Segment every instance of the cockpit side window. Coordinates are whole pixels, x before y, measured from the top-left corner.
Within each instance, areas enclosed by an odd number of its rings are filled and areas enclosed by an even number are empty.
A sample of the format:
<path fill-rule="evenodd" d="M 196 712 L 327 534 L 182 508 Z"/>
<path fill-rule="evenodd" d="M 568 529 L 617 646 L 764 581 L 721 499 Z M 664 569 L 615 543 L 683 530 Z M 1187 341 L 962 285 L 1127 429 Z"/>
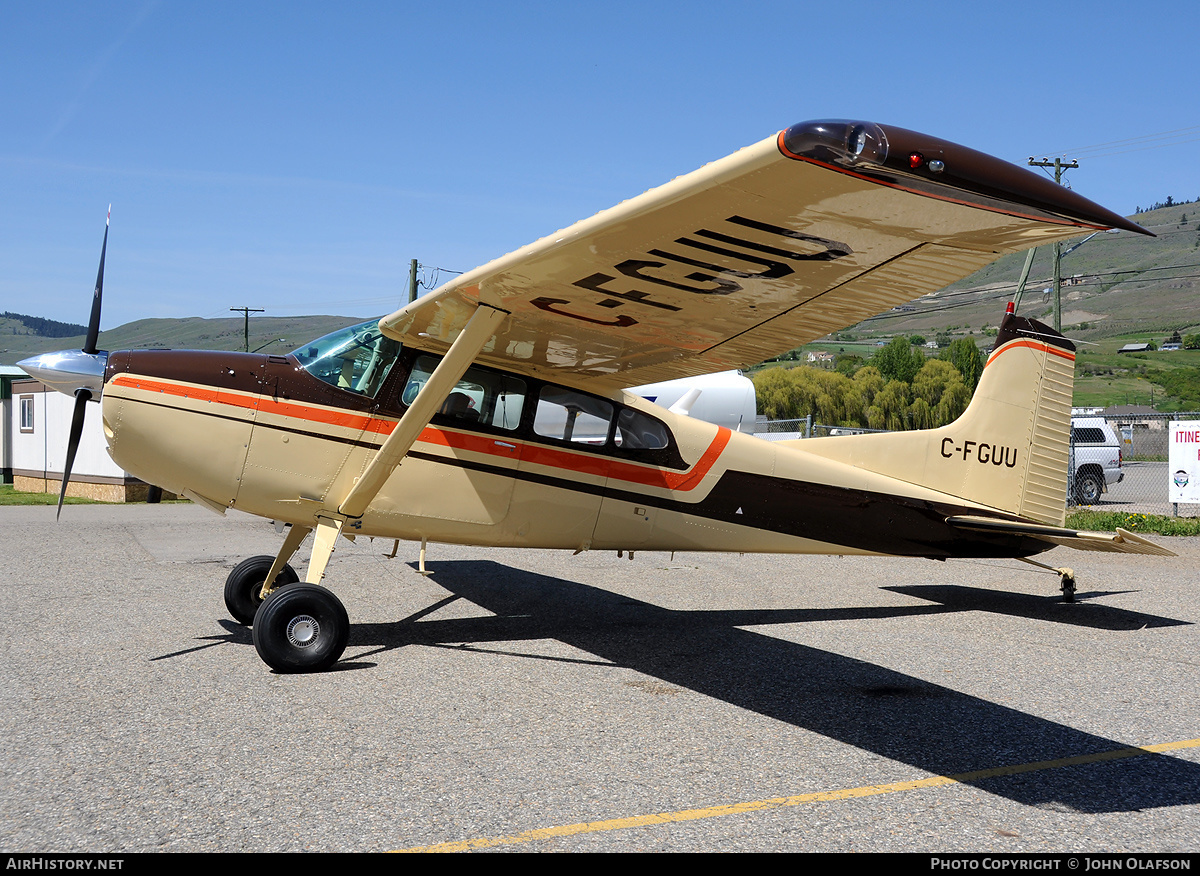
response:
<path fill-rule="evenodd" d="M 383 335 L 378 328 L 377 319 L 331 333 L 292 352 L 303 368 L 317 378 L 333 386 L 372 398 L 376 395 L 401 351 L 400 343 Z"/>

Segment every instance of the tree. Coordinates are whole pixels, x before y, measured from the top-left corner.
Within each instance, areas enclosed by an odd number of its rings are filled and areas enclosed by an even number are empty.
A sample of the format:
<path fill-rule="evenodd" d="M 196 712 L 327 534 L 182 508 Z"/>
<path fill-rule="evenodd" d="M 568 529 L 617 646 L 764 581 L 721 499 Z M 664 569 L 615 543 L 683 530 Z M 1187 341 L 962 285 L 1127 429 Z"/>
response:
<path fill-rule="evenodd" d="M 888 378 L 874 365 L 863 366 L 851 377 L 839 372 L 807 367 L 765 369 L 754 376 L 759 412 L 773 420 L 801 419 L 811 415 L 817 424 L 897 430 L 932 428 L 947 424 L 960 416 L 970 402 L 972 394 L 957 368 L 948 360 L 920 358 L 922 365 L 914 374 L 911 382 Z"/>
<path fill-rule="evenodd" d="M 925 357 L 920 349 L 912 347 L 904 337 L 896 337 L 872 356 L 870 362 L 886 378 L 909 384 L 925 362 Z"/>
<path fill-rule="evenodd" d="M 873 402 L 876 395 L 885 386 L 885 380 L 877 368 L 868 365 L 861 368 L 852 376 L 859 395 L 863 401 L 864 411 L 863 415 L 864 425 L 867 418 L 866 411 Z"/>
<path fill-rule="evenodd" d="M 911 401 L 911 391 L 908 383 L 893 379 L 888 381 L 882 389 L 874 395 L 873 403 L 867 408 L 868 427 L 876 429 L 904 430 L 908 428 L 907 414 Z"/>
<path fill-rule="evenodd" d="M 795 418 L 800 402 L 796 392 L 794 379 L 789 376 L 792 369 L 776 367 L 761 371 L 752 377 L 756 392 L 758 411 L 770 420 L 789 419 Z"/>
<path fill-rule="evenodd" d="M 863 365 L 864 361 L 862 357 L 854 354 L 846 354 L 844 353 L 837 356 L 835 362 L 835 370 L 849 377 L 853 376 Z"/>
<path fill-rule="evenodd" d="M 914 401 L 912 407 L 912 428 L 930 428 L 947 424 L 960 416 L 970 402 L 971 394 L 957 368 L 949 362 L 941 359 L 932 359 L 927 361 L 915 377 L 912 386 Z M 922 407 L 918 409 L 917 401 L 922 402 Z"/>
<path fill-rule="evenodd" d="M 955 339 L 939 356 L 939 359 L 949 362 L 958 370 L 969 392 L 973 393 L 982 374 L 984 363 L 983 357 L 975 343 L 971 340 L 966 338 Z"/>

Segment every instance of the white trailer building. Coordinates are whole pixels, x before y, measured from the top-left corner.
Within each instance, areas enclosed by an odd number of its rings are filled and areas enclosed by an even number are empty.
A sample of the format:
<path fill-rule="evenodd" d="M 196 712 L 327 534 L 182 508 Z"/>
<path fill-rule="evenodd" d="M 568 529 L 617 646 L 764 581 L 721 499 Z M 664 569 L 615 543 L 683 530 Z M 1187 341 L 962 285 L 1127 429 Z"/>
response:
<path fill-rule="evenodd" d="M 74 398 L 47 388 L 36 380 L 29 378 L 11 380 L 11 416 L 7 424 L 5 450 L 10 454 L 13 487 L 18 491 L 56 493 L 60 491 L 74 404 Z M 117 467 L 108 455 L 98 406 L 88 411 L 66 495 L 113 502 L 146 501 L 150 486 Z"/>

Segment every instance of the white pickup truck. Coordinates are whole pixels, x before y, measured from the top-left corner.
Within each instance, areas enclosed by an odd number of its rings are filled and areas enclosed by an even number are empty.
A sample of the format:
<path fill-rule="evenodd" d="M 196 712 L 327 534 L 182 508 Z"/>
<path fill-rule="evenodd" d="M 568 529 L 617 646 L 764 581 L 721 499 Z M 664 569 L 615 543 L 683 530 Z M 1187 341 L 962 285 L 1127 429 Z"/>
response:
<path fill-rule="evenodd" d="M 1073 417 L 1071 421 L 1071 457 L 1073 472 L 1071 495 L 1076 505 L 1091 505 L 1097 503 L 1110 485 L 1120 482 L 1124 476 L 1122 469 L 1122 448 L 1118 436 L 1102 417 Z"/>

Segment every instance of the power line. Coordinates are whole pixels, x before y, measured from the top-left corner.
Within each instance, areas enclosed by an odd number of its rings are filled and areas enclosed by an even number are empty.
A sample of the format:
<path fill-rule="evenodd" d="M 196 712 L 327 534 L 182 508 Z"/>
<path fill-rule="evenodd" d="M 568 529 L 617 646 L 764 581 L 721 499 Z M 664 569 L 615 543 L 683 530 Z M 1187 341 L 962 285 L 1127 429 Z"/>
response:
<path fill-rule="evenodd" d="M 1043 154 L 1064 154 L 1068 153 L 1090 157 L 1099 157 L 1182 144 L 1200 139 L 1200 126 L 1192 126 L 1173 130 L 1138 136 L 1070 149 L 1044 151 Z M 1096 152 L 1113 146 L 1116 151 Z M 1190 136 L 1185 140 L 1176 139 L 1184 136 Z M 1159 140 L 1166 142 L 1154 143 Z"/>

